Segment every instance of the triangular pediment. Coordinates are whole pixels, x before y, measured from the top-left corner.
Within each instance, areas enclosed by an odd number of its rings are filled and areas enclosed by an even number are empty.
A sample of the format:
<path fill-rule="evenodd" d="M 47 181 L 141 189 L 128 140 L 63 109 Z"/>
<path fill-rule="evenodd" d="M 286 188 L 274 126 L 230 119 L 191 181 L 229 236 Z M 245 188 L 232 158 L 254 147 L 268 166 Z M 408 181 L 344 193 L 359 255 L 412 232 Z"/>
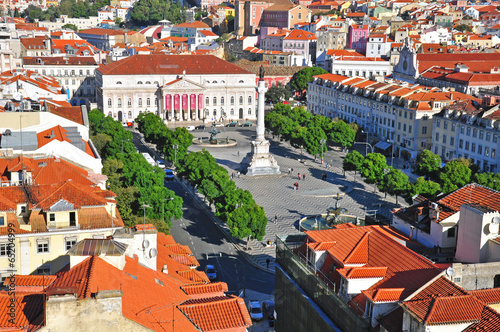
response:
<path fill-rule="evenodd" d="M 180 78 L 167 83 L 163 86 L 164 91 L 165 90 L 205 90 L 205 87 L 201 84 L 199 84 L 185 78 Z"/>

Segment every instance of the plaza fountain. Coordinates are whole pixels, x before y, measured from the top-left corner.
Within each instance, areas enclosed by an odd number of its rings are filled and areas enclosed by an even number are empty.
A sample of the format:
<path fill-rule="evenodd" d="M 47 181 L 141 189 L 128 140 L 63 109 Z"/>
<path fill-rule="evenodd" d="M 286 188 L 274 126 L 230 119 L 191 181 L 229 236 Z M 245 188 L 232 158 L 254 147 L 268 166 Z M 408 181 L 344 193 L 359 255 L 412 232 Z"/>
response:
<path fill-rule="evenodd" d="M 330 229 L 335 228 L 336 225 L 349 223 L 356 226 L 360 226 L 364 225 L 364 221 L 358 217 L 352 215 L 348 215 L 348 210 L 340 207 L 340 201 L 342 198 L 338 192 L 337 195 L 333 198 L 335 201 L 335 207 L 327 207 L 327 213 L 323 214 L 315 215 L 302 218 L 299 222 L 299 230 L 317 230 Z"/>
<path fill-rule="evenodd" d="M 228 138 L 229 137 L 223 138 L 217 138 L 217 135 L 221 132 L 218 132 L 216 126 L 215 128 L 215 124 L 212 125 L 212 130 L 209 138 L 205 138 L 201 137 L 193 139 L 193 144 L 195 144 L 204 147 L 231 147 L 237 145 L 237 144 L 236 140 Z"/>

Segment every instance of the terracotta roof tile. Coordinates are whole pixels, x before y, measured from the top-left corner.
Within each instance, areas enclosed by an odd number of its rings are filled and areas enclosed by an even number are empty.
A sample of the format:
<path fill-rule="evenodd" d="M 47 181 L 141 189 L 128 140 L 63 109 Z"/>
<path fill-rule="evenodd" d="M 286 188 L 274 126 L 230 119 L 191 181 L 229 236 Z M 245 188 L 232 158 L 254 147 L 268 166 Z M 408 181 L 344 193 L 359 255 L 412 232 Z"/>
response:
<path fill-rule="evenodd" d="M 220 282 L 213 282 L 215 283 L 203 284 L 198 284 L 181 286 L 181 289 L 188 295 L 195 295 L 198 297 L 202 295 L 216 296 L 213 294 L 218 294 L 217 296 L 223 296 L 223 293 L 228 291 L 228 287 L 226 283 Z"/>
<path fill-rule="evenodd" d="M 214 74 L 251 74 L 251 73 L 237 66 L 211 55 L 162 55 L 154 54 L 152 55 L 135 55 L 112 63 L 107 65 L 100 66 L 97 70 L 104 75 L 182 75 L 185 69 L 186 75 L 195 74 L 203 74 L 207 75 Z"/>
<path fill-rule="evenodd" d="M 500 303 L 500 288 L 491 288 L 493 289 L 489 289 L 473 290 L 469 291 L 469 294 L 473 295 L 479 299 L 480 300 L 489 305 L 490 304 L 495 304 Z"/>
<path fill-rule="evenodd" d="M 0 291 L 0 308 L 4 308 L 4 310 L 0 310 L 0 326 L 4 329 L 10 331 L 33 331 L 37 330 L 43 326 L 44 304 L 44 299 L 42 294 L 17 294 L 14 298 L 5 291 Z M 11 322 L 12 317 L 7 314 L 9 310 L 5 310 L 11 302 L 11 298 L 15 300 L 16 312 L 13 325 Z"/>
<path fill-rule="evenodd" d="M 384 278 L 387 272 L 387 267 L 356 267 L 354 268 L 349 268 L 339 269 L 338 272 L 347 279 L 370 278 Z"/>

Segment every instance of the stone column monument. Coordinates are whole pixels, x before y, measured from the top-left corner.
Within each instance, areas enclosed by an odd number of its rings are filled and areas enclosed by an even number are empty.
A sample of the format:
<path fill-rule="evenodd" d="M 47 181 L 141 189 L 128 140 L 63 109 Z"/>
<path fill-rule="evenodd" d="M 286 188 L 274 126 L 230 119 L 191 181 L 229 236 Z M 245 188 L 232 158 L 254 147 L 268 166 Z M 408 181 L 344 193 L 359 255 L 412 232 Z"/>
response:
<path fill-rule="evenodd" d="M 265 112 L 265 94 L 267 90 L 265 81 L 264 80 L 264 67 L 261 65 L 259 74 L 260 78 L 257 88 L 258 96 L 257 113 L 256 140 L 251 143 L 252 148 L 250 153 L 245 158 L 243 162 L 248 165 L 246 175 L 252 176 L 261 175 L 280 175 L 280 168 L 273 156 L 269 153 L 270 143 L 264 138 L 265 126 L 264 122 Z"/>

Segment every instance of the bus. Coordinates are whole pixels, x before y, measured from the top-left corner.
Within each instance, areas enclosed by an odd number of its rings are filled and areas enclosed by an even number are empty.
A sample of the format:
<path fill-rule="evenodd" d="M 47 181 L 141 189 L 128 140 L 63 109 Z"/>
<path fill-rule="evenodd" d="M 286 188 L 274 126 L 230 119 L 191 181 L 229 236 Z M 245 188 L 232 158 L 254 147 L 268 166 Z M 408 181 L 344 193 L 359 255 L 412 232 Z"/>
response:
<path fill-rule="evenodd" d="M 149 153 L 142 153 L 142 154 L 148 163 L 149 163 L 153 166 L 157 165 L 156 164 L 154 160 L 150 155 Z"/>

